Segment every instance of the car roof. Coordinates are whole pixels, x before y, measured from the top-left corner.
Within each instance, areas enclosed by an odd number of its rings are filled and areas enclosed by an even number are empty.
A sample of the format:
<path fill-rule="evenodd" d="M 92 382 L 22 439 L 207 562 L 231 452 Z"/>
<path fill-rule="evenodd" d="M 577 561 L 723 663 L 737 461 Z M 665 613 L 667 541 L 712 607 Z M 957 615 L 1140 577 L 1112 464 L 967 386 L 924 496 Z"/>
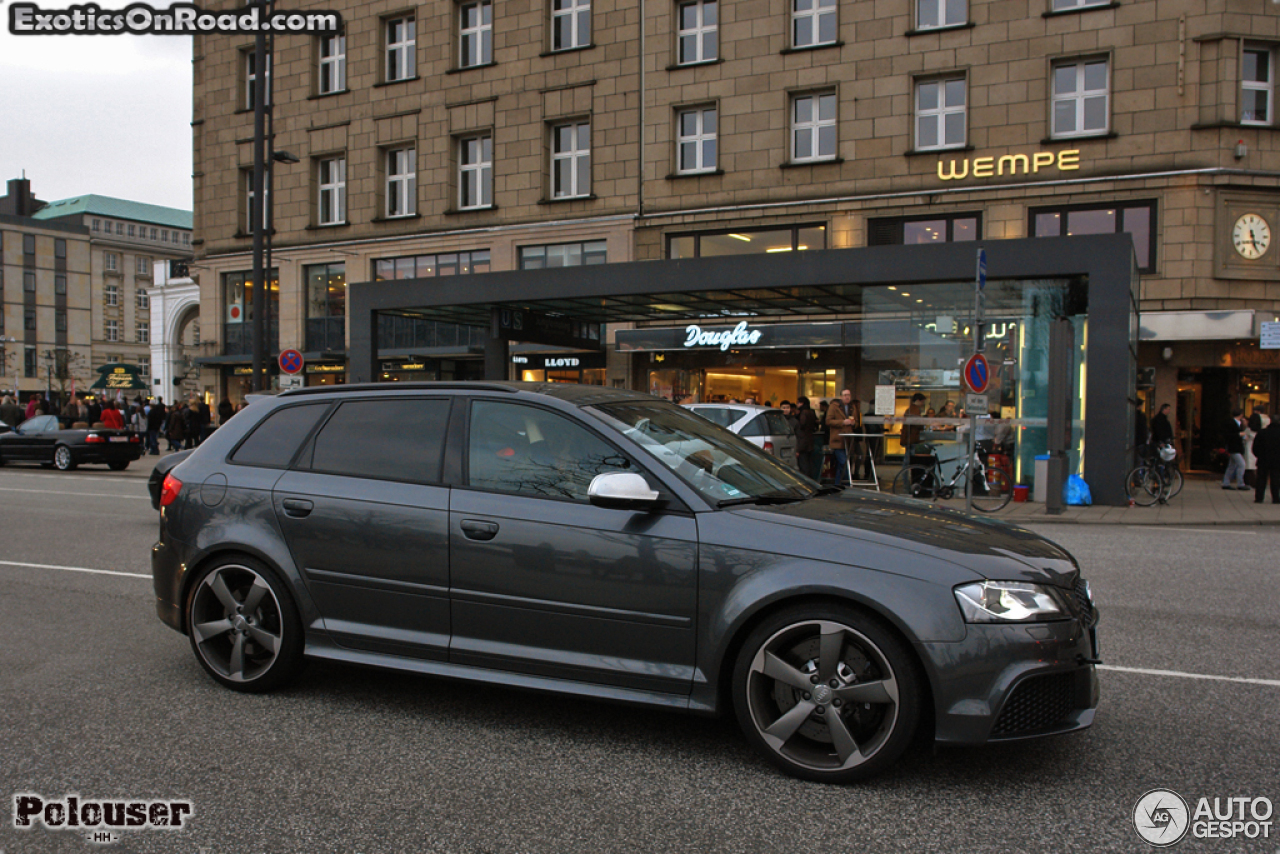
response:
<path fill-rule="evenodd" d="M 665 400 L 642 392 L 598 386 L 560 383 L 503 381 L 480 381 L 468 382 L 450 381 L 422 382 L 373 383 L 332 386 L 319 386 L 287 391 L 277 396 L 278 400 L 291 399 L 313 395 L 340 397 L 372 392 L 399 393 L 410 391 L 496 392 L 539 395 L 562 401 L 575 406 L 585 406 L 626 401 L 646 401 Z"/>

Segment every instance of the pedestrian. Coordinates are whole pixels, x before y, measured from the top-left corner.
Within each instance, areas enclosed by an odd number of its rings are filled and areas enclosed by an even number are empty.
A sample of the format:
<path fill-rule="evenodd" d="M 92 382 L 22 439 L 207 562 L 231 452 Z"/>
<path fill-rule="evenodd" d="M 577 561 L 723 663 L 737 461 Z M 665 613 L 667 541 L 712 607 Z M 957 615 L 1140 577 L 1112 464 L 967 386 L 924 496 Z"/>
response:
<path fill-rule="evenodd" d="M 146 423 L 148 447 L 150 455 L 159 455 L 159 434 L 165 429 L 167 421 L 166 408 L 161 397 L 157 397 L 148 409 Z"/>
<path fill-rule="evenodd" d="M 38 397 L 32 397 L 28 402 L 25 411 L 25 419 L 29 419 L 33 417 L 37 414 L 39 399 Z"/>
<path fill-rule="evenodd" d="M 169 452 L 182 450 L 182 445 L 185 438 L 185 405 L 178 401 L 167 416 L 167 437 L 169 441 Z"/>
<path fill-rule="evenodd" d="M 104 404 L 102 415 L 102 423 L 106 428 L 122 430 L 124 427 L 124 422 L 122 414 L 115 407 L 113 401 L 107 400 Z"/>
<path fill-rule="evenodd" d="M 1280 419 L 1269 419 L 1268 423 L 1254 439 L 1254 452 L 1257 461 L 1254 503 L 1264 503 L 1265 494 L 1269 484 L 1272 504 L 1280 503 Z"/>
<path fill-rule="evenodd" d="M 861 432 L 859 428 L 861 417 L 860 411 L 856 408 L 850 389 L 844 389 L 839 400 L 833 400 L 828 408 L 825 422 L 828 432 L 828 445 L 832 451 L 834 471 L 834 484 L 838 487 L 848 485 L 850 472 L 848 453 L 852 452 L 856 458 L 861 445 L 860 440 L 852 437 L 847 439 L 841 434 Z"/>
<path fill-rule="evenodd" d="M 911 464 L 915 445 L 919 443 L 921 428 L 920 424 L 904 423 L 900 438 L 904 453 L 904 467 Z M 921 418 L 924 411 L 924 405 L 926 398 L 923 393 L 915 393 L 911 398 L 907 409 L 904 414 L 905 419 L 916 419 Z"/>
<path fill-rule="evenodd" d="M 1247 426 L 1243 418 L 1243 410 L 1238 408 L 1233 410 L 1231 419 L 1225 424 L 1226 434 L 1226 450 L 1229 457 L 1229 463 L 1223 477 L 1222 489 L 1246 490 L 1250 488 L 1245 485 L 1243 478 L 1245 469 L 1244 450 L 1244 432 Z M 1232 486 L 1233 480 L 1237 485 Z"/>
<path fill-rule="evenodd" d="M 208 404 L 203 398 L 199 398 L 196 403 L 196 410 L 199 422 L 199 431 L 197 437 L 197 445 L 203 442 L 211 432 L 212 428 L 212 411 Z"/>
<path fill-rule="evenodd" d="M 218 406 L 217 410 L 219 426 L 225 425 L 235 413 L 235 409 L 229 399 L 224 397 Z"/>
<path fill-rule="evenodd" d="M 79 415 L 79 407 L 74 397 L 69 397 L 62 411 L 60 418 L 63 429 L 71 429 L 75 423 L 80 420 Z"/>
<path fill-rule="evenodd" d="M 814 412 L 817 425 L 814 436 L 814 448 L 813 453 L 817 463 L 817 478 L 821 483 L 823 473 L 829 453 L 827 446 L 827 431 L 825 425 L 826 414 L 829 408 L 829 401 L 820 398 L 818 409 Z"/>
<path fill-rule="evenodd" d="M 101 404 L 95 399 L 88 404 L 87 411 L 85 415 L 85 420 L 91 426 L 100 422 L 102 409 Z"/>
<path fill-rule="evenodd" d="M 187 450 L 193 449 L 198 445 L 200 433 L 200 417 L 196 401 L 192 400 L 187 402 L 182 411 L 184 441 L 182 447 Z"/>
<path fill-rule="evenodd" d="M 1174 439 L 1174 430 L 1169 418 L 1170 404 L 1166 403 L 1161 405 L 1157 414 L 1150 421 L 1150 442 L 1158 448 L 1164 444 L 1172 444 Z"/>
<path fill-rule="evenodd" d="M 821 447 L 818 445 L 818 453 L 815 457 L 815 435 L 818 431 L 818 423 L 816 415 L 811 407 L 809 398 L 801 395 L 797 400 L 796 417 L 797 453 L 798 461 L 801 472 L 815 480 L 819 480 L 821 464 Z"/>
<path fill-rule="evenodd" d="M 0 421 L 12 428 L 16 428 L 24 419 L 23 409 L 15 402 L 13 397 L 6 394 L 0 402 Z"/>

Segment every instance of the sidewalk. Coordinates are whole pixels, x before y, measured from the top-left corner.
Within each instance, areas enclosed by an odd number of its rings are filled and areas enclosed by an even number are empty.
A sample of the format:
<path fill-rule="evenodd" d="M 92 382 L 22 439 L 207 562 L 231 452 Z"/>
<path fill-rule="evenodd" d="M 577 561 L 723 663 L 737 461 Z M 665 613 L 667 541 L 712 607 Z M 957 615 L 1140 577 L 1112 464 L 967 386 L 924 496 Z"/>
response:
<path fill-rule="evenodd" d="M 1194 472 L 1186 476 L 1184 490 L 1167 504 L 1147 507 L 1065 506 L 1061 515 L 1047 515 L 1043 503 L 1012 503 L 991 517 L 1019 524 L 1091 524 L 1197 526 L 1232 525 L 1280 525 L 1280 504 L 1272 504 L 1268 493 L 1266 504 L 1255 504 L 1253 491 L 1222 490 L 1220 473 Z M 963 499 L 938 503 L 963 509 Z"/>

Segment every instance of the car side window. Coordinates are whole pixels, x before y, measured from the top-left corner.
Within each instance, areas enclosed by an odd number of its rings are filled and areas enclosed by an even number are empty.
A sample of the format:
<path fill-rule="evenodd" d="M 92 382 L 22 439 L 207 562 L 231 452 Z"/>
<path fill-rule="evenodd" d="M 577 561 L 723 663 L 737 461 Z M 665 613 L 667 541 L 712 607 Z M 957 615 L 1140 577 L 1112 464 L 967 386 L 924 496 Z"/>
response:
<path fill-rule="evenodd" d="M 36 416 L 20 425 L 23 432 L 31 434 L 49 432 L 59 429 L 57 417 L 52 415 Z"/>
<path fill-rule="evenodd" d="M 559 498 L 586 502 L 588 487 L 595 476 L 604 472 L 636 470 L 625 456 L 583 427 L 560 415 L 534 407 L 478 399 L 472 403 L 468 452 L 468 481 L 470 486 L 482 489 L 533 496 Z"/>
<path fill-rule="evenodd" d="M 692 410 L 694 413 L 720 426 L 727 428 L 741 418 L 742 414 L 741 410 L 736 410 L 729 408 L 712 408 L 705 407 Z"/>
<path fill-rule="evenodd" d="M 765 420 L 766 435 L 791 435 L 793 431 L 785 416 L 779 411 L 773 411 L 761 414 L 760 418 Z"/>
<path fill-rule="evenodd" d="M 282 408 L 272 413 L 257 426 L 232 454 L 231 461 L 236 464 L 274 468 L 286 468 L 299 447 L 328 408 L 327 402 L 304 405 Z"/>
<path fill-rule="evenodd" d="M 315 472 L 421 483 L 440 483 L 450 402 L 446 399 L 411 399 L 371 399 L 344 402 L 322 428 L 314 441 L 310 469 Z"/>
<path fill-rule="evenodd" d="M 746 437 L 759 437 L 769 435 L 768 424 L 766 414 L 762 413 L 754 418 L 746 424 L 740 432 L 740 435 Z"/>

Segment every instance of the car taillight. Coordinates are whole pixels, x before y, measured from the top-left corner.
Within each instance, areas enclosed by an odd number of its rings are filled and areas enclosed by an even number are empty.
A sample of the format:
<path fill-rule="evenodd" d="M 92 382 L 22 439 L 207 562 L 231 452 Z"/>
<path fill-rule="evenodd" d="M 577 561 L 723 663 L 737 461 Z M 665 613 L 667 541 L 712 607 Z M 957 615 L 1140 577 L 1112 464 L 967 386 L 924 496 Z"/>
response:
<path fill-rule="evenodd" d="M 763 445 L 763 450 L 768 453 L 773 454 L 775 453 L 774 444 L 766 440 Z"/>
<path fill-rule="evenodd" d="M 136 443 L 140 442 L 140 438 L 138 434 L 135 433 L 130 435 L 129 441 L 132 443 Z"/>
<path fill-rule="evenodd" d="M 107 440 L 100 435 L 91 433 L 86 436 L 85 441 L 87 443 L 103 443 Z"/>
<path fill-rule="evenodd" d="M 167 474 L 163 482 L 160 500 L 160 505 L 163 507 L 167 506 L 177 499 L 183 484 L 171 474 Z"/>

